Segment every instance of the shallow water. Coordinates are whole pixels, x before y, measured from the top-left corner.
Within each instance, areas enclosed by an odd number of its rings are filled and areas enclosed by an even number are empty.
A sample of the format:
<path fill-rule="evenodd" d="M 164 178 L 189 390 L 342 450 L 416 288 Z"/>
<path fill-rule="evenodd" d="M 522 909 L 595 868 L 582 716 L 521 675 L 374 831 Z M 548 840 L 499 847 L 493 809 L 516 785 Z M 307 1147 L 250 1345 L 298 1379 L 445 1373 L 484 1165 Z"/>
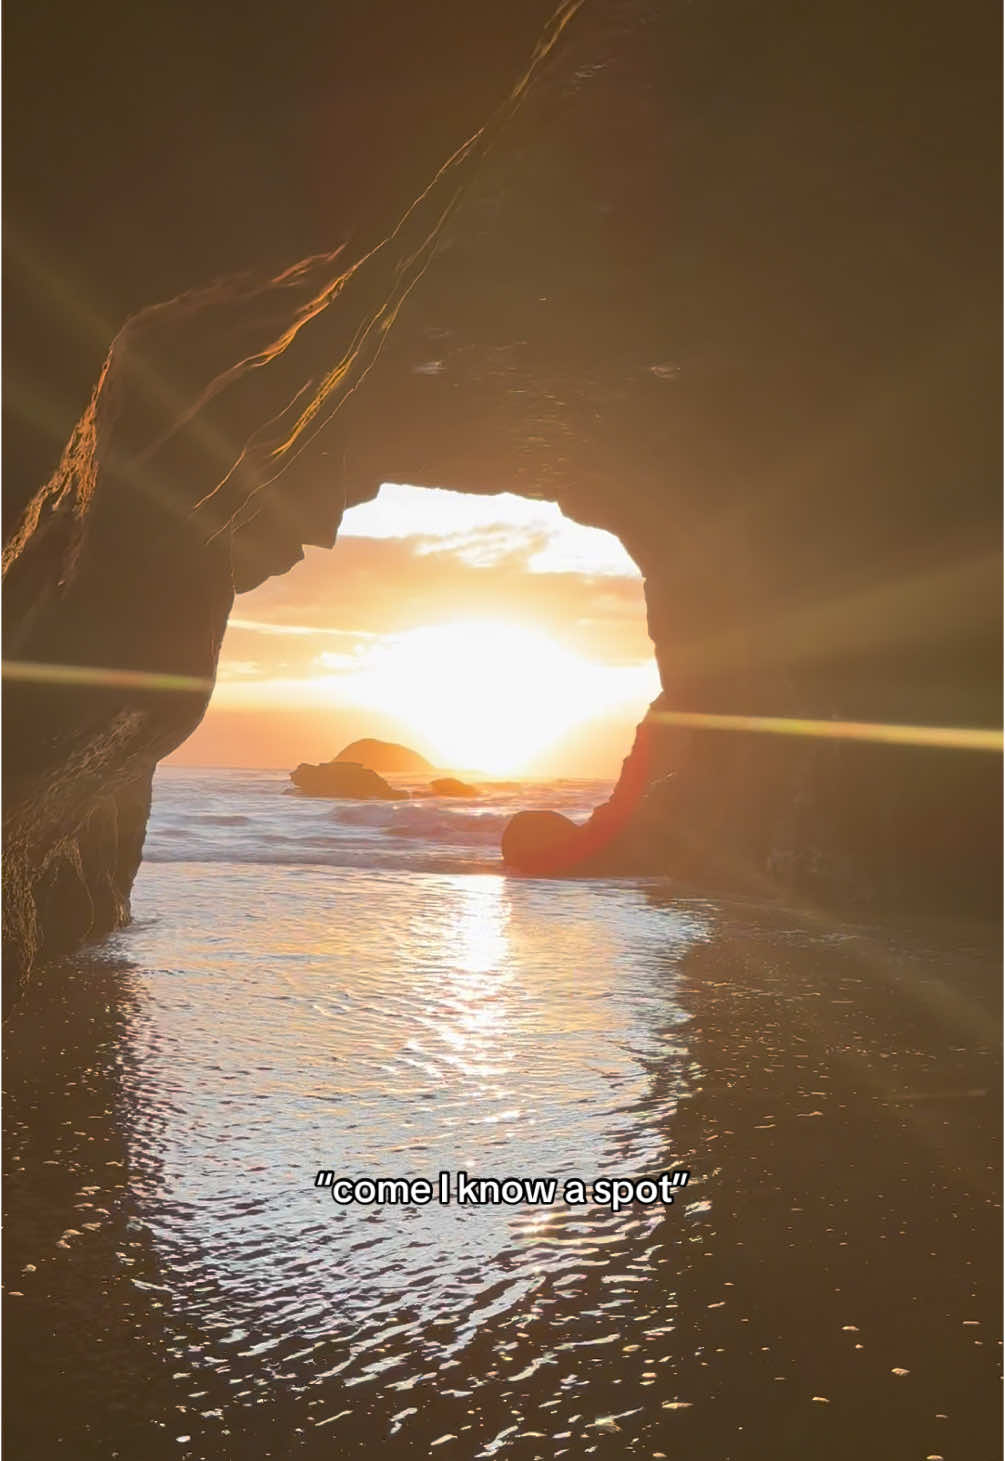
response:
<path fill-rule="evenodd" d="M 663 885 L 505 878 L 476 834 L 391 840 L 389 825 L 339 819 L 337 807 L 269 792 L 271 815 L 236 775 L 209 783 L 179 776 L 160 798 L 129 929 L 57 969 L 13 1015 L 7 1031 L 7 1439 L 15 1456 L 230 1458 L 352 1456 L 372 1443 L 392 1457 L 766 1456 L 989 1457 L 998 1453 L 997 949 L 981 930 L 851 929 L 675 897 Z M 354 1176 L 434 1178 L 441 1169 L 491 1177 L 642 1176 L 677 1166 L 692 1175 L 671 1206 L 345 1206 L 312 1184 L 319 1167 Z M 587 793 L 565 788 L 568 810 Z"/>

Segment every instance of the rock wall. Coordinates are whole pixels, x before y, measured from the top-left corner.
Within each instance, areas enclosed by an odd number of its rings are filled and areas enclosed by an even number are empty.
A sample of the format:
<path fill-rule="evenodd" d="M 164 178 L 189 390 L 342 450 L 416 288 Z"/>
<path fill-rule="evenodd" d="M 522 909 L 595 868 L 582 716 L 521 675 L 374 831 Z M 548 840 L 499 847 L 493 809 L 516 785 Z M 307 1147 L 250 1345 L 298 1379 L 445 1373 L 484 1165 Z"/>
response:
<path fill-rule="evenodd" d="M 412 116 L 399 100 L 371 182 L 348 170 L 367 200 L 348 244 L 286 253 L 302 262 L 251 271 L 136 312 L 113 338 L 96 388 L 52 476 L 16 521 L 5 550 L 6 641 L 5 934 L 11 988 L 40 957 L 111 929 L 126 916 L 155 763 L 194 729 L 206 707 L 232 596 L 292 566 L 306 543 L 332 546 L 344 507 L 371 498 L 384 480 L 554 498 L 571 518 L 615 531 L 641 567 L 664 690 L 594 828 L 598 866 L 670 873 L 700 887 L 891 908 L 989 912 L 997 899 L 998 760 L 986 754 L 686 728 L 660 718 L 660 711 L 957 726 L 999 723 L 999 478 L 996 197 L 995 16 L 979 4 L 948 21 L 935 5 L 713 8 L 646 0 L 573 0 L 560 7 L 487 8 L 483 31 L 451 5 L 430 26 L 453 60 Z M 290 58 L 281 58 L 273 123 L 313 117 Z M 178 241 L 144 236 L 136 276 L 156 299 Z M 291 242 L 316 243 L 317 219 L 301 230 L 263 222 L 262 260 Z M 106 226 L 111 256 L 139 232 L 119 198 Z M 366 12 L 371 45 L 406 11 L 376 4 Z M 206 276 L 227 253 L 225 230 L 206 226 Z M 439 171 L 413 137 L 427 134 L 442 145 Z M 354 115 L 375 129 L 372 98 L 358 97 Z M 250 155 L 246 181 L 275 188 Z M 306 90 L 326 84 L 314 58 Z"/>

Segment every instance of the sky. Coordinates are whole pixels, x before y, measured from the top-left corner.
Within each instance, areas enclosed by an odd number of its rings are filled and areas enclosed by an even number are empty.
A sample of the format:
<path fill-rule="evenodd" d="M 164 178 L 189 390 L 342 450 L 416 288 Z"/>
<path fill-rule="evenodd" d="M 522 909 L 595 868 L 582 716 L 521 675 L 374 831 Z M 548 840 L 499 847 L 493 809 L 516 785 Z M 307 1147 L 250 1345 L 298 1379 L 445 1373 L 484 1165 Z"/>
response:
<path fill-rule="evenodd" d="M 174 764 L 292 768 L 301 761 L 325 761 L 361 735 L 403 742 L 444 768 L 494 776 L 614 777 L 630 747 L 635 727 L 659 689 L 639 570 L 613 535 L 569 521 L 554 503 L 385 484 L 375 500 L 346 512 L 334 551 L 307 548 L 302 564 L 237 599 L 222 648 L 216 690 L 202 725 L 170 759 Z"/>

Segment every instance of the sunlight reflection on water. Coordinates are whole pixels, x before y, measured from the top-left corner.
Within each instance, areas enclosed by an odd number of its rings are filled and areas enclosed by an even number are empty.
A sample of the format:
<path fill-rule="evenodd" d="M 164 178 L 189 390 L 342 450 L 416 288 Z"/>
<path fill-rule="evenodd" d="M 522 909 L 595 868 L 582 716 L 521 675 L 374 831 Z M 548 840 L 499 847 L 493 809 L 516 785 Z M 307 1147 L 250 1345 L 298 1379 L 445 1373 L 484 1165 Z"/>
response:
<path fill-rule="evenodd" d="M 199 1392 L 209 1372 L 255 1388 L 283 1377 L 304 1391 L 307 1416 L 332 1384 L 425 1394 L 475 1345 L 496 1353 L 482 1384 L 489 1384 L 532 1324 L 549 1334 L 530 1366 L 550 1365 L 575 1389 L 562 1316 L 578 1291 L 594 1291 L 570 1352 L 605 1343 L 615 1321 L 628 1334 L 653 1316 L 634 1312 L 634 1286 L 656 1261 L 666 1209 L 627 1209 L 616 1216 L 596 1207 L 339 1206 L 312 1182 L 321 1167 L 352 1177 L 426 1177 L 461 1170 L 480 1177 L 582 1177 L 658 1170 L 676 1159 L 666 1148 L 667 1123 L 688 1080 L 686 1038 L 675 1038 L 668 1081 L 666 1032 L 687 1027 L 673 972 L 676 959 L 706 931 L 702 917 L 653 905 L 639 888 L 508 880 L 496 874 L 433 875 L 261 866 L 147 864 L 136 887 L 137 923 L 116 941 L 138 967 L 142 995 L 131 1015 L 124 1106 L 132 1185 L 172 1306 L 186 1318 L 168 1354 Z M 650 1062 L 658 1057 L 664 1075 L 656 1092 Z"/>

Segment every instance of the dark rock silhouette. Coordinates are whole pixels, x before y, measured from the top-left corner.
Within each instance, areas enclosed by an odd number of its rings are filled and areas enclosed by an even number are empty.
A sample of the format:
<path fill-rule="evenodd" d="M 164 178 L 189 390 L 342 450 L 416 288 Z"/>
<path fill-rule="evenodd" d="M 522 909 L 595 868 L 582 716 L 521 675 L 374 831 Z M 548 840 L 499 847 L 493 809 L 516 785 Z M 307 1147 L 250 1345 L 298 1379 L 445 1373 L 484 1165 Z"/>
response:
<path fill-rule="evenodd" d="M 436 770 L 425 757 L 403 745 L 370 738 L 363 738 L 349 744 L 334 758 L 335 762 L 354 762 L 378 773 L 424 775 Z"/>
<path fill-rule="evenodd" d="M 542 810 L 526 810 L 516 814 L 504 829 L 501 842 L 503 861 L 511 870 L 537 875 L 557 875 L 572 871 L 584 854 L 581 829 L 568 818 L 554 811 Z"/>
<path fill-rule="evenodd" d="M 33 153 L 6 197 L 17 279 L 6 339 L 9 365 L 32 409 L 12 412 L 5 493 L 15 521 L 5 552 L 4 926 L 7 978 L 15 984 L 37 959 L 113 928 L 127 916 L 155 763 L 190 735 L 204 713 L 233 596 L 298 562 L 305 544 L 333 545 L 345 507 L 373 498 L 383 480 L 551 498 L 576 520 L 614 531 L 641 568 L 663 691 L 637 737 L 613 797 L 579 835 L 596 866 L 669 872 L 714 891 L 734 888 L 875 909 L 997 913 L 1000 894 L 1000 763 L 984 752 L 699 727 L 685 713 L 921 726 L 1000 726 L 1000 415 L 997 10 L 985 4 L 945 18 L 930 0 L 855 1 L 788 12 L 629 0 L 586 3 L 408 7 L 380 1 L 335 16 L 308 48 L 254 6 L 213 67 L 214 119 L 234 117 L 231 149 L 208 146 L 209 113 L 190 126 L 191 33 L 183 24 L 160 35 L 157 72 L 79 31 L 15 56 L 12 130 Z M 138 74 L 151 85 L 129 89 L 130 135 L 156 137 L 139 169 L 132 148 L 87 150 L 87 111 Z M 79 126 L 36 127 L 38 94 L 57 100 L 63 83 L 79 101 Z M 372 65 L 381 85 L 332 87 L 332 69 Z M 318 173 L 318 136 L 363 139 Z M 43 262 L 79 242 L 71 289 Z M 660 812 L 648 789 L 672 772 Z"/>
<path fill-rule="evenodd" d="M 468 798 L 478 797 L 481 793 L 477 787 L 456 778 L 446 777 L 448 778 L 436 778 L 430 781 L 429 788 L 432 795 L 445 797 Z"/>
<path fill-rule="evenodd" d="M 396 791 L 377 772 L 356 763 L 336 760 L 321 764 L 301 763 L 291 774 L 291 780 L 302 791 L 312 796 L 366 800 L 399 800 L 408 798 L 408 791 Z"/>

